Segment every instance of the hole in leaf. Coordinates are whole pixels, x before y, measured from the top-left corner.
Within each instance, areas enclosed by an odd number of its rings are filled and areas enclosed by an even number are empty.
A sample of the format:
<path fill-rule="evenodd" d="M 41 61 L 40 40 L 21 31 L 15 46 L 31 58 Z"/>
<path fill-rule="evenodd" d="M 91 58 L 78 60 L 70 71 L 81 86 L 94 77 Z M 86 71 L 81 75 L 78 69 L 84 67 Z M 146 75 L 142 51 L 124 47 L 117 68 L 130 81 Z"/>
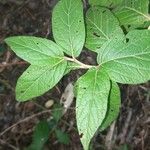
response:
<path fill-rule="evenodd" d="M 111 109 L 111 113 L 112 112 L 115 110 Z"/>
<path fill-rule="evenodd" d="M 39 44 L 38 42 L 37 45 Z"/>
<path fill-rule="evenodd" d="M 20 91 L 20 93 L 24 93 L 24 91 Z"/>
<path fill-rule="evenodd" d="M 62 101 L 63 102 L 67 101 L 66 100 L 63 96 Z"/>
<path fill-rule="evenodd" d="M 78 21 L 81 22 L 81 20 Z"/>
<path fill-rule="evenodd" d="M 105 10 L 103 11 L 101 12 L 104 13 L 107 11 Z"/>
<path fill-rule="evenodd" d="M 93 35 L 97 37 L 100 37 L 100 35 L 98 35 L 98 34 L 94 32 Z"/>
<path fill-rule="evenodd" d="M 82 133 L 79 135 L 81 139 L 83 137 L 83 133 Z"/>
<path fill-rule="evenodd" d="M 129 38 L 126 38 L 126 43 L 130 42 L 129 41 Z"/>

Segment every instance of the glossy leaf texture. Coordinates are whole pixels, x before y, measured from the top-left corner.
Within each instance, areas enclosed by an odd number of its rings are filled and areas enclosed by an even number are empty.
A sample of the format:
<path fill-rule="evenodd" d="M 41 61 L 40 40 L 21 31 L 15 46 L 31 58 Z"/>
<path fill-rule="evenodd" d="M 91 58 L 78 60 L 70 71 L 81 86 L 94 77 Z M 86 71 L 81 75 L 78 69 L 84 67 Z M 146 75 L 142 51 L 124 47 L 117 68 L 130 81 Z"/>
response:
<path fill-rule="evenodd" d="M 81 0 L 62 0 L 58 2 L 53 11 L 52 18 L 52 25 L 53 35 L 55 40 L 57 44 L 63 47 L 65 53 L 71 56 L 77 57 L 81 52 L 85 41 L 85 29 L 83 13 L 83 6 Z"/>
<path fill-rule="evenodd" d="M 117 39 L 124 38 L 124 34 L 120 26 L 119 25 L 118 19 L 113 15 L 109 9 L 103 7 L 95 6 L 96 7 L 91 7 L 88 11 L 86 15 L 86 21 L 87 31 L 86 42 L 85 46 L 89 49 L 94 51 L 97 52 L 104 43 L 113 38 L 119 38 Z"/>
<path fill-rule="evenodd" d="M 103 122 L 100 127 L 100 131 L 101 131 L 107 128 L 118 116 L 121 104 L 120 90 L 117 84 L 118 83 L 112 82 L 111 83 L 111 88 L 108 100 L 108 106 L 106 116 Z"/>
<path fill-rule="evenodd" d="M 104 45 L 103 46 L 100 51 L 101 51 L 98 55 L 97 61 L 101 66 L 103 68 L 106 70 L 112 80 L 118 82 L 118 83 L 129 84 L 134 84 L 143 83 L 149 80 L 150 78 L 150 31 L 148 30 L 134 30 L 130 32 L 126 35 L 127 41 L 117 40 L 111 40 Z"/>
<path fill-rule="evenodd" d="M 149 16 L 148 11 L 149 1 L 147 0 L 123 0 L 123 2 L 117 7 L 116 8 L 114 11 L 115 14 L 118 18 L 120 22 L 120 25 L 132 25 L 143 24 L 145 20 L 150 20 L 150 14 Z"/>
<path fill-rule="evenodd" d="M 16 99 L 19 101 L 25 101 L 30 99 L 41 95 L 48 91 L 50 89 L 54 87 L 59 81 L 63 76 L 66 69 L 67 64 L 68 63 L 63 60 L 53 66 L 35 66 L 33 65 L 29 66 L 29 67 L 18 80 L 16 88 Z"/>
<path fill-rule="evenodd" d="M 33 65 L 37 65 L 41 66 L 46 65 L 52 66 L 56 63 L 61 60 L 64 55 L 63 53 L 63 49 L 59 46 L 53 42 L 49 40 L 42 38 L 26 36 L 16 36 L 14 37 L 10 37 L 5 39 L 5 41 L 18 56 L 27 61 Z"/>
<path fill-rule="evenodd" d="M 85 150 L 88 150 L 89 145 L 91 138 L 92 138 L 104 119 L 107 111 L 107 107 L 108 97 L 110 89 L 110 81 L 108 77 L 105 73 L 95 69 L 90 69 L 86 74 L 79 78 L 76 84 L 76 92 L 77 96 L 76 105 L 76 115 L 77 125 L 79 133 L 81 136 L 81 141 Z"/>
<path fill-rule="evenodd" d="M 98 5 L 102 6 L 113 7 L 121 3 L 123 0 L 89 0 L 89 4 L 92 5 Z"/>

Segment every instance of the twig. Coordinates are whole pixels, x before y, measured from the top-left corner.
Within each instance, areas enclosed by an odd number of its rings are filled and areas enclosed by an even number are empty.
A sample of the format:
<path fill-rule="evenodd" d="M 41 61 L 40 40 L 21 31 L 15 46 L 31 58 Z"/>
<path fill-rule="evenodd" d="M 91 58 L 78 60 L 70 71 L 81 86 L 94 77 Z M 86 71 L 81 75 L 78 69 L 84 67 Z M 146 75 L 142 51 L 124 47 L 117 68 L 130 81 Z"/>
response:
<path fill-rule="evenodd" d="M 28 63 L 24 61 L 22 61 L 18 62 L 8 63 L 4 62 L 0 64 L 0 68 L 8 67 L 16 65 L 23 65 L 28 64 Z"/>
<path fill-rule="evenodd" d="M 79 61 L 75 58 L 64 57 L 65 60 L 73 62 L 79 65 L 79 68 L 85 69 L 96 68 L 99 66 L 88 65 L 83 63 Z"/>
<path fill-rule="evenodd" d="M 15 90 L 14 89 L 6 80 L 0 79 L 0 83 L 1 83 L 8 89 L 12 90 L 14 93 Z"/>
<path fill-rule="evenodd" d="M 1 139 L 0 138 L 0 143 L 3 145 L 5 145 L 13 149 L 14 150 L 20 150 L 18 148 L 14 146 L 9 143 L 8 143 L 5 141 Z"/>
<path fill-rule="evenodd" d="M 120 134 L 121 142 L 119 143 L 123 144 L 125 141 L 125 139 L 129 125 L 131 120 L 132 114 L 132 109 L 129 109 L 128 111 L 128 115 L 126 120 L 125 123 L 123 130 L 121 136 Z"/>
<path fill-rule="evenodd" d="M 108 150 L 111 150 L 112 148 L 112 140 L 115 128 L 115 126 L 116 122 L 114 121 L 112 125 L 111 124 L 110 129 L 106 137 L 105 144 Z"/>

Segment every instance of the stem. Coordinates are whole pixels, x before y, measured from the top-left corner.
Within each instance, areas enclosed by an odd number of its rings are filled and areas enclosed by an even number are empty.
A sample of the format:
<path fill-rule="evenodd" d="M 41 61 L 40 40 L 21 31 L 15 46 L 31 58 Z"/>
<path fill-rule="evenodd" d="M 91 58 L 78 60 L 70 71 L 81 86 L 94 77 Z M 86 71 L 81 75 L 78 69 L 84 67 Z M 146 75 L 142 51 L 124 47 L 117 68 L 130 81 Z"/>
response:
<path fill-rule="evenodd" d="M 75 58 L 73 57 L 74 58 L 64 57 L 65 60 L 73 62 L 79 65 L 81 67 L 78 67 L 84 69 L 97 68 L 99 66 L 88 65 L 83 63 L 79 61 Z"/>

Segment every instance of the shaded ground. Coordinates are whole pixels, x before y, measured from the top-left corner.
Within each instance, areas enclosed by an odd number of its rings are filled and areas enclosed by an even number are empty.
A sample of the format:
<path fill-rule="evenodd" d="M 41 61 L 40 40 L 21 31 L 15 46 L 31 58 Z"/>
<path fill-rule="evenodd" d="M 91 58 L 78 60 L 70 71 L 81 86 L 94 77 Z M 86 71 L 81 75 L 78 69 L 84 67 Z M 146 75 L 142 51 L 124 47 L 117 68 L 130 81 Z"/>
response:
<path fill-rule="evenodd" d="M 29 64 L 16 57 L 15 54 L 4 45 L 3 40 L 7 37 L 13 35 L 33 35 L 48 38 L 52 38 L 51 27 L 51 15 L 52 9 L 56 2 L 56 0 L 25 0 L 27 1 L 19 0 L 1 0 L 0 3 L 0 150 L 10 150 L 23 149 L 31 143 L 33 130 L 36 123 L 42 119 L 47 119 L 51 117 L 51 111 L 45 108 L 46 100 L 53 99 L 55 103 L 59 103 L 62 93 L 69 82 L 74 82 L 83 71 L 71 72 L 71 74 L 64 77 L 55 88 L 38 98 L 34 101 L 19 103 L 15 100 L 15 93 L 14 91 L 17 79 Z M 104 149 L 108 149 L 108 147 L 112 147 L 117 150 L 122 144 L 125 148 L 127 144 L 131 149 L 140 150 L 146 150 L 150 149 L 150 116 L 149 112 L 150 108 L 150 84 L 146 82 L 146 84 L 134 86 L 120 85 L 122 93 L 122 105 L 120 114 L 117 121 L 110 127 L 112 128 L 106 130 L 102 133 L 97 135 L 93 140 L 93 148 L 99 150 Z M 70 144 L 68 145 L 60 144 L 54 135 L 51 135 L 44 149 L 77 150 L 82 149 L 76 127 L 74 108 L 74 103 L 68 112 L 64 116 L 61 120 L 59 126 L 63 130 L 70 135 Z M 88 63 L 94 64 L 93 58 L 96 55 L 88 51 L 84 50 L 81 56 L 82 61 L 88 61 Z M 110 146 L 109 140 L 112 141 Z"/>

